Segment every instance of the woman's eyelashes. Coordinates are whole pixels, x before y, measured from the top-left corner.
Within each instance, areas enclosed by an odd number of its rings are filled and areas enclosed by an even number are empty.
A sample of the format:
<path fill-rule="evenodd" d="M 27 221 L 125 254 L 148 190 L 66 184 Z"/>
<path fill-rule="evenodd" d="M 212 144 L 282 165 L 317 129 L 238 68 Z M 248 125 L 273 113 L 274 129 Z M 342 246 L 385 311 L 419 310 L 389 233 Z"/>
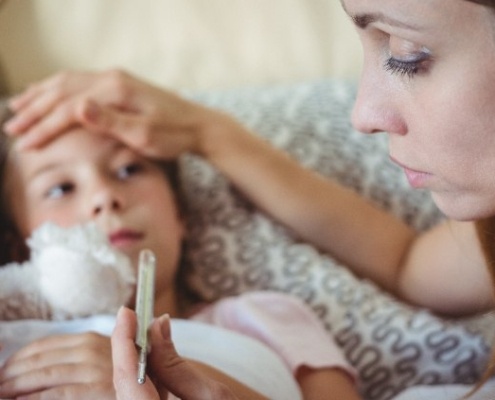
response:
<path fill-rule="evenodd" d="M 397 75 L 404 76 L 411 78 L 420 73 L 424 73 L 428 71 L 431 59 L 429 51 L 425 50 L 417 54 L 412 56 L 404 57 L 389 56 L 385 62 L 384 65 L 385 70 Z"/>
<path fill-rule="evenodd" d="M 391 57 L 386 60 L 384 67 L 387 71 L 389 71 L 393 74 L 397 74 L 403 76 L 412 77 L 418 73 L 419 69 L 419 64 L 414 61 L 402 61 Z"/>

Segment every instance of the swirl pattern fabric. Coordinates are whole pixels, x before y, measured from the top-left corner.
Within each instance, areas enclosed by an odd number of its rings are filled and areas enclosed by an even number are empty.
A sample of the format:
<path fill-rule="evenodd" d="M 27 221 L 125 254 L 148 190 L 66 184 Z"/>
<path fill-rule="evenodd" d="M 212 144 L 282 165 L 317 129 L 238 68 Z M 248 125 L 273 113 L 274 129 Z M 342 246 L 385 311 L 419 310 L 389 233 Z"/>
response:
<path fill-rule="evenodd" d="M 493 337 L 494 317 L 489 315 L 465 320 L 447 320 L 402 303 L 370 283 L 357 278 L 328 254 L 321 253 L 259 210 L 244 197 L 213 167 L 198 157 L 187 155 L 180 160 L 183 192 L 187 208 L 188 239 L 186 249 L 189 283 L 202 298 L 209 300 L 253 290 L 272 289 L 295 294 L 310 305 L 360 374 L 360 390 L 367 400 L 387 400 L 410 386 L 422 384 L 471 383 L 480 377 L 488 358 Z M 355 84 L 332 79 L 284 86 L 249 88 L 187 95 L 210 106 L 232 113 L 255 132 L 286 151 L 307 167 L 352 188 L 379 206 L 389 210 L 420 231 L 442 220 L 442 216 L 427 193 L 410 189 L 401 171 L 388 160 L 386 136 L 369 137 L 353 130 L 350 123 L 350 114 L 356 93 Z"/>

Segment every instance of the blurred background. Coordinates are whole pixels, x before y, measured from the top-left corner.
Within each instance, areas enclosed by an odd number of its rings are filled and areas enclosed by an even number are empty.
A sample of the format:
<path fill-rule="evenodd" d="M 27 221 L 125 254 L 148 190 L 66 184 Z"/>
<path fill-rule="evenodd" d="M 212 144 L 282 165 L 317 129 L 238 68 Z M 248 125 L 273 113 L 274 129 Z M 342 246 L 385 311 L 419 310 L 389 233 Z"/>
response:
<path fill-rule="evenodd" d="M 306 81 L 329 77 L 357 79 L 361 65 L 361 49 L 354 28 L 342 9 L 339 0 L 89 0 L 2 0 L 0 4 L 0 71 L 2 82 L 0 89 L 14 94 L 32 82 L 64 69 L 97 70 L 112 68 L 123 68 L 159 85 L 180 89 L 212 89 Z"/>

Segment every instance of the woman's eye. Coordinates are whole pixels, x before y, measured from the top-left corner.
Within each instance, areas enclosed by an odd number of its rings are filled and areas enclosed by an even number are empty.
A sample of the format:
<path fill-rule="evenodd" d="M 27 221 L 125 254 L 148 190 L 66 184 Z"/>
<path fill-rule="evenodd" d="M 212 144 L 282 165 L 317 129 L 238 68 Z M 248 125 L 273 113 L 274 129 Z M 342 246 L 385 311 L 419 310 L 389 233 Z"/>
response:
<path fill-rule="evenodd" d="M 404 61 L 400 60 L 390 57 L 386 61 L 384 66 L 386 70 L 392 72 L 390 73 L 397 74 L 403 76 L 412 77 L 418 73 L 420 66 L 418 62 L 414 61 Z"/>
<path fill-rule="evenodd" d="M 117 173 L 117 177 L 120 179 L 126 179 L 142 171 L 143 170 L 143 166 L 141 164 L 137 163 L 131 163 L 118 168 Z"/>
<path fill-rule="evenodd" d="M 72 192 L 74 188 L 74 185 L 70 183 L 63 183 L 50 187 L 46 194 L 46 197 L 50 199 L 59 199 Z"/>
<path fill-rule="evenodd" d="M 405 59 L 398 58 L 391 56 L 385 61 L 384 68 L 389 71 L 393 74 L 397 74 L 401 76 L 406 76 L 411 78 L 420 73 L 427 72 L 429 66 L 430 60 L 430 56 L 429 52 L 425 51 L 412 57 L 408 57 Z"/>

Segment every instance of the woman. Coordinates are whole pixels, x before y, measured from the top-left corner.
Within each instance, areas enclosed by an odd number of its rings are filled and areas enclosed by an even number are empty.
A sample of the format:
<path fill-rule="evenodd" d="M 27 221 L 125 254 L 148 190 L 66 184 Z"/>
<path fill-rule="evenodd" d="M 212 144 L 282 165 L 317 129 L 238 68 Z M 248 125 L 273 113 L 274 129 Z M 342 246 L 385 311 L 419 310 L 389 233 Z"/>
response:
<path fill-rule="evenodd" d="M 422 2 L 411 0 L 342 0 L 343 6 L 356 25 L 364 48 L 364 69 L 353 116 L 354 126 L 366 133 L 386 132 L 389 138 L 391 158 L 402 168 L 412 186 L 429 190 L 438 206 L 451 220 L 420 234 L 392 216 L 372 206 L 355 194 L 302 168 L 284 154 L 274 149 L 227 116 L 184 100 L 115 71 L 101 74 L 63 74 L 36 85 L 15 99 L 11 105 L 17 116 L 6 126 L 11 134 L 21 135 L 24 147 L 41 145 L 76 120 L 93 131 L 113 135 L 149 157 L 173 158 L 187 150 L 206 158 L 222 171 L 257 204 L 307 240 L 339 258 L 361 276 L 371 279 L 406 301 L 444 314 L 463 315 L 494 309 L 492 276 L 495 263 L 494 231 L 495 227 L 495 137 L 493 133 L 495 116 L 495 1 L 437 0 Z"/>

